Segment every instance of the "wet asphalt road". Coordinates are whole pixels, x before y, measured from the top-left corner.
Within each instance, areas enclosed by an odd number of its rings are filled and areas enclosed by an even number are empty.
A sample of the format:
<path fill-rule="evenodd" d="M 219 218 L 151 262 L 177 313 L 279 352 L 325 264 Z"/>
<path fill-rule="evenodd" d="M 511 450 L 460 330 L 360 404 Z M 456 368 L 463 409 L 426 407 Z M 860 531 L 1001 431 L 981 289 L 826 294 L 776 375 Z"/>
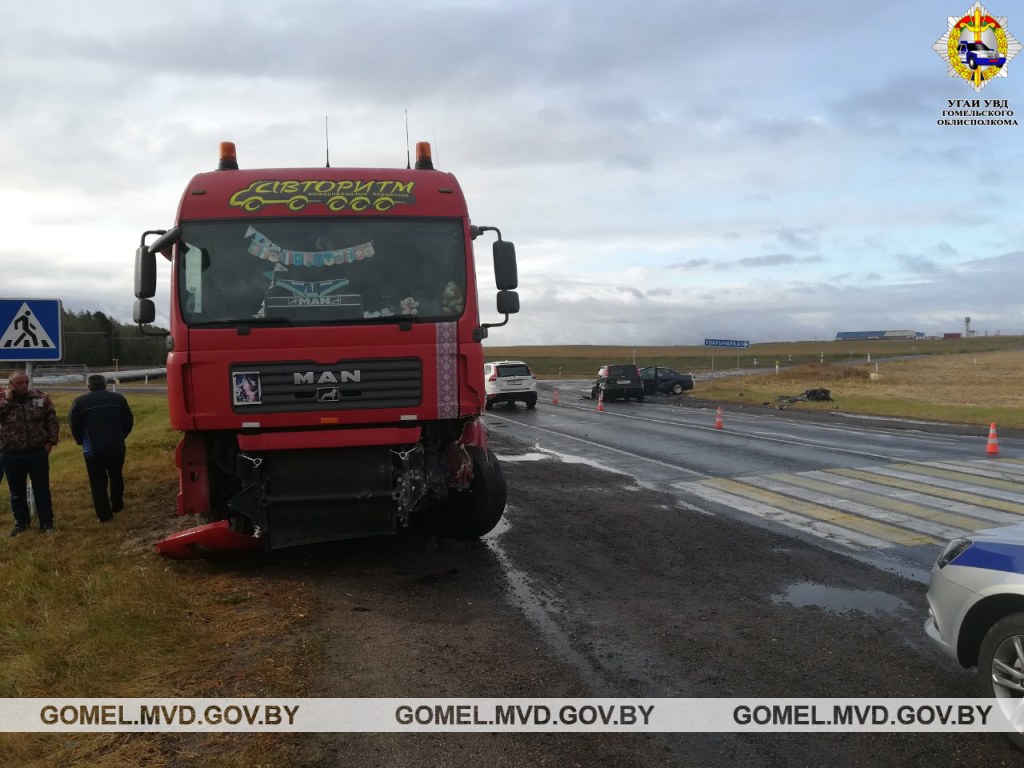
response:
<path fill-rule="evenodd" d="M 1003 484 L 1022 473 L 1009 464 L 984 464 L 984 430 L 951 430 L 829 417 L 817 422 L 754 409 L 726 410 L 726 429 L 714 430 L 714 411 L 661 403 L 607 403 L 605 412 L 562 387 L 559 407 L 542 400 L 535 411 L 497 407 L 485 417 L 492 447 L 503 459 L 510 494 L 503 524 L 482 542 L 462 544 L 412 536 L 338 543 L 276 553 L 267 559 L 266 578 L 299 579 L 312 586 L 316 600 L 307 631 L 323 649 L 324 664 L 309 694 L 334 697 L 975 697 L 975 678 L 933 649 L 921 630 L 927 611 L 922 580 L 939 546 L 938 539 L 905 543 L 878 538 L 887 531 L 921 525 L 949 527 L 974 515 L 1009 516 L 1020 495 Z M 480 734 L 326 734 L 295 737 L 294 765 L 811 766 L 997 766 L 1021 764 L 1020 754 L 998 736 L 945 734 Z M 1004 436 L 999 459 L 1024 458 L 1024 440 Z M 840 503 L 844 515 L 822 524 L 802 514 Z M 814 484 L 841 482 L 848 498 L 826 501 Z M 889 528 L 862 526 L 883 513 Z M 917 520 L 926 508 L 948 516 Z M 775 504 L 781 515 L 754 514 Z"/>
<path fill-rule="evenodd" d="M 938 426 L 823 415 L 813 421 L 755 407 L 725 406 L 723 430 L 715 429 L 715 410 L 693 407 L 689 398 L 648 397 L 644 403 L 607 401 L 602 412 L 586 397 L 588 382 L 559 382 L 559 405 L 552 405 L 553 382 L 543 382 L 538 408 L 496 406 L 485 418 L 489 430 L 548 453 L 626 473 L 649 488 L 667 492 L 688 507 L 738 519 L 755 526 L 781 527 L 786 533 L 923 581 L 940 545 L 963 531 L 1015 522 L 1024 511 L 1024 474 L 1006 465 L 986 465 L 986 432 L 983 428 Z M 1024 459 L 1024 438 L 1002 436 L 998 459 Z M 807 503 L 829 519 L 825 525 L 806 521 Z M 1009 511 L 974 505 L 978 492 L 987 495 L 982 503 L 1008 507 Z M 902 505 L 879 498 L 894 493 L 909 500 Z M 837 512 L 829 496 L 848 496 Z M 741 480 L 741 486 L 719 485 L 718 479 Z M 779 497 L 780 493 L 799 493 L 801 498 Z M 766 503 L 781 514 L 765 513 Z M 981 471 L 1003 479 L 980 476 Z"/>
<path fill-rule="evenodd" d="M 520 442 L 492 423 L 491 445 L 504 459 L 510 494 L 503 524 L 481 543 L 461 544 L 411 536 L 319 546 L 274 555 L 267 577 L 300 578 L 313 586 L 316 602 L 310 630 L 324 646 L 324 666 L 311 695 L 421 697 L 822 697 L 974 697 L 975 679 L 932 648 L 921 631 L 926 611 L 922 584 L 838 553 L 783 527 L 767 530 L 736 515 L 705 514 L 682 504 L 677 496 L 622 473 L 538 451 L 534 442 Z M 1019 764 L 1020 755 L 999 736 L 946 734 L 479 734 L 327 734 L 303 737 L 295 765 L 700 766 L 995 766 Z M 556 419 L 544 409 L 517 417 Z"/>

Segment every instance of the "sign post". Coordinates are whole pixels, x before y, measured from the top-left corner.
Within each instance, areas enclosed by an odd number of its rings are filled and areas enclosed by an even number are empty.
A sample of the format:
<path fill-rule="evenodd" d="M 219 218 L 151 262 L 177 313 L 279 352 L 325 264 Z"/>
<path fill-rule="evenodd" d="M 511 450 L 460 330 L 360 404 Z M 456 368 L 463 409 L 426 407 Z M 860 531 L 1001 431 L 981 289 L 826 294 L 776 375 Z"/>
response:
<path fill-rule="evenodd" d="M 32 362 L 59 362 L 63 355 L 63 327 L 62 304 L 59 299 L 0 298 L 0 362 L 25 362 L 26 372 L 31 377 Z"/>
<path fill-rule="evenodd" d="M 720 347 L 740 349 L 748 349 L 750 345 L 750 341 L 713 339 L 704 339 L 704 346 L 712 348 L 711 373 L 711 382 L 710 389 L 714 387 L 714 374 L 715 348 Z"/>

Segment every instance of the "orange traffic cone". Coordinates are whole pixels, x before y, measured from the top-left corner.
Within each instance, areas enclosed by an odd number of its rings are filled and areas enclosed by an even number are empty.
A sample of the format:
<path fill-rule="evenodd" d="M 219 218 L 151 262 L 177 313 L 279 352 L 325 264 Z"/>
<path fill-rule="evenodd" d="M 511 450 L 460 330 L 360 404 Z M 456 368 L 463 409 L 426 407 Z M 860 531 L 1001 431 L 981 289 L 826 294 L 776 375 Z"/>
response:
<path fill-rule="evenodd" d="M 719 406 L 717 412 L 717 416 L 715 424 L 715 429 L 721 430 L 723 427 L 722 406 Z"/>
<path fill-rule="evenodd" d="M 991 423 L 986 452 L 989 455 L 997 455 L 999 451 L 998 446 L 996 430 L 996 423 Z"/>
<path fill-rule="evenodd" d="M 598 404 L 597 411 L 604 411 L 603 404 L 603 390 L 599 390 Z"/>
<path fill-rule="evenodd" d="M 557 404 L 559 403 L 558 396 L 558 390 L 559 389 L 555 388 L 552 402 L 553 404 Z"/>

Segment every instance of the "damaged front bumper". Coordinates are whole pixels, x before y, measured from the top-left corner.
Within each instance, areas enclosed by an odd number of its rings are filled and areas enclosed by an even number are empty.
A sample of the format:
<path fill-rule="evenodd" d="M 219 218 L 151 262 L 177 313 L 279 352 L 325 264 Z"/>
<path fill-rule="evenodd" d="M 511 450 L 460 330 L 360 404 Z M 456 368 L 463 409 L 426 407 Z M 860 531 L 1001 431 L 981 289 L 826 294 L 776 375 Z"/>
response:
<path fill-rule="evenodd" d="M 184 530 L 174 534 L 157 543 L 156 548 L 161 555 L 170 559 L 182 560 L 189 559 L 202 559 L 218 553 L 260 550 L 264 544 L 257 536 L 239 534 L 230 530 L 230 521 L 224 520 Z"/>

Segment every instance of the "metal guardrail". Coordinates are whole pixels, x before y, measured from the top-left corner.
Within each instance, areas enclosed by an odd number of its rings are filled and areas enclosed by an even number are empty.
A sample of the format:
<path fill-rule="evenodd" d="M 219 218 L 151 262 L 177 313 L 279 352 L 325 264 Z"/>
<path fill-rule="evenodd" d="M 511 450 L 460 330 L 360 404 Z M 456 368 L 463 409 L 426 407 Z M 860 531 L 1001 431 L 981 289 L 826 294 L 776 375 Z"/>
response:
<path fill-rule="evenodd" d="M 88 375 L 95 373 L 103 374 L 109 383 L 135 381 L 147 381 L 151 379 L 166 378 L 166 368 L 131 369 L 120 371 L 91 371 L 84 366 L 79 366 L 86 369 L 86 372 L 40 375 L 33 371 L 32 380 L 33 385 L 85 384 Z M 0 378 L 0 386 L 6 386 L 9 381 L 5 378 Z"/>

